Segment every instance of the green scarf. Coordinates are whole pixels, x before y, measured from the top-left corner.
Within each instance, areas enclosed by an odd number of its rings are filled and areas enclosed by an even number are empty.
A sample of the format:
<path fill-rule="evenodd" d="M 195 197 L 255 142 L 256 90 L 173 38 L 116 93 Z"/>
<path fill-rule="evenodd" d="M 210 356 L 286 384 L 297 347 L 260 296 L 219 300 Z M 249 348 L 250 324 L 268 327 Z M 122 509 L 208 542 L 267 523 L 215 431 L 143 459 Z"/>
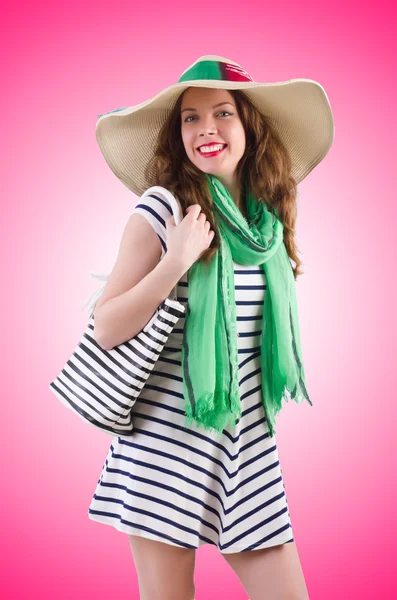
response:
<path fill-rule="evenodd" d="M 235 204 L 228 191 L 218 178 L 212 175 L 206 175 L 213 199 L 214 217 L 220 233 L 221 245 L 209 265 L 197 260 L 188 271 L 188 301 L 185 314 L 185 326 L 181 356 L 186 419 L 185 424 L 190 427 L 194 422 L 213 432 L 222 432 L 228 423 L 235 425 L 235 420 L 241 417 L 241 406 L 239 393 L 236 312 L 234 289 L 234 269 L 233 260 L 244 265 L 262 265 L 267 283 L 264 301 L 261 350 L 262 394 L 265 415 L 270 435 L 276 434 L 274 427 L 277 413 L 281 410 L 282 399 L 288 400 L 287 392 L 298 403 L 304 398 L 312 405 L 306 389 L 304 369 L 300 343 L 295 284 L 292 267 L 283 239 L 283 224 L 268 208 L 264 202 L 258 202 L 250 191 L 246 195 L 247 222 Z"/>

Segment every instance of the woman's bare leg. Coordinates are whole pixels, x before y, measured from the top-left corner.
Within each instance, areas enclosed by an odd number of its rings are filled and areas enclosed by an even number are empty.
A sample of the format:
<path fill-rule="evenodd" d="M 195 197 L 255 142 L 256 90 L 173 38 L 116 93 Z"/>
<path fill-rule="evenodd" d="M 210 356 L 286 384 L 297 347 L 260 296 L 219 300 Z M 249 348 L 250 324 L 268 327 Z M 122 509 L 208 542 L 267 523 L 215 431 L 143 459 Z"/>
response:
<path fill-rule="evenodd" d="M 188 549 L 137 536 L 129 535 L 129 541 L 138 577 L 140 596 L 140 600 L 194 600 L 195 596 L 194 571 L 195 567 L 195 549 Z"/>
<path fill-rule="evenodd" d="M 263 549 L 234 553 L 227 553 L 221 554 L 237 575 L 248 595 L 250 600 L 308 600 L 309 597 L 295 541 Z"/>

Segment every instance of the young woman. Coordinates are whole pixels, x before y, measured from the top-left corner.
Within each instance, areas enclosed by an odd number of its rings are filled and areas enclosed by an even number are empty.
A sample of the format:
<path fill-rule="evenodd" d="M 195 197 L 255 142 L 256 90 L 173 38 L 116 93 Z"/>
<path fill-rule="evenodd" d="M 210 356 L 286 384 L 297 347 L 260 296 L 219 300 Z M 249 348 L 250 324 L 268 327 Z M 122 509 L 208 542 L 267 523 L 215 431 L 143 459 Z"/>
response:
<path fill-rule="evenodd" d="M 307 392 L 299 334 L 295 289 L 300 263 L 294 238 L 297 185 L 326 155 L 333 141 L 333 118 L 327 97 L 321 85 L 310 80 L 257 84 L 239 64 L 219 56 L 203 56 L 186 70 L 177 83 L 144 104 L 103 114 L 97 124 L 97 139 L 108 164 L 119 179 L 139 196 L 152 185 L 162 186 L 179 198 L 185 218 L 176 226 L 169 203 L 161 194 L 151 194 L 136 205 L 125 228 L 114 268 L 95 309 L 95 337 L 104 349 L 110 349 L 134 337 L 144 326 L 177 283 L 178 299 L 187 309 L 170 336 L 133 409 L 134 435 L 113 439 L 89 509 L 89 519 L 110 525 L 128 535 L 138 576 L 141 600 L 193 600 L 195 596 L 194 573 L 196 549 L 204 544 L 214 544 L 235 571 L 251 600 L 305 600 L 308 594 L 293 534 L 276 442 L 274 425 L 284 397 L 312 404 Z"/>

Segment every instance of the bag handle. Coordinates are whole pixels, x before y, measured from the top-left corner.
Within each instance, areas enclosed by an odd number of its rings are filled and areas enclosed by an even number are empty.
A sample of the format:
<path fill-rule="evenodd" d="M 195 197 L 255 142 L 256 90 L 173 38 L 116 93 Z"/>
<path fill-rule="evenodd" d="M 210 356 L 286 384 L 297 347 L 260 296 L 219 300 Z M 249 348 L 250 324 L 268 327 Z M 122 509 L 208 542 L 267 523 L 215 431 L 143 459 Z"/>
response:
<path fill-rule="evenodd" d="M 163 186 L 153 186 L 148 188 L 140 198 L 141 201 L 147 196 L 154 193 L 164 196 L 171 206 L 176 226 L 183 220 L 183 212 L 181 204 L 173 194 Z M 103 285 L 93 293 L 84 305 L 81 310 L 88 310 L 90 317 L 94 311 L 97 302 L 103 291 L 110 274 L 101 273 L 91 270 L 88 273 L 95 278 L 104 281 Z M 173 300 L 177 299 L 177 283 L 171 291 L 168 297 Z"/>

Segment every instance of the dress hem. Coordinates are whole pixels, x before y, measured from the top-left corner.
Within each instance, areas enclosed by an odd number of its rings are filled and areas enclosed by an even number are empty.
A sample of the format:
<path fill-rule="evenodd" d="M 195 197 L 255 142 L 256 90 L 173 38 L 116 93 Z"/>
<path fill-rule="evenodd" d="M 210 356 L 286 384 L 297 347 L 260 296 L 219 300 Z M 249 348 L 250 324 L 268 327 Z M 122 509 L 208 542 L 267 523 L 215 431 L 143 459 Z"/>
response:
<path fill-rule="evenodd" d="M 286 530 L 289 539 L 273 544 L 272 543 L 263 545 L 247 550 L 247 546 L 235 546 L 224 551 L 223 552 L 215 542 L 211 542 L 201 541 L 198 546 L 194 546 L 174 543 L 169 540 L 161 538 L 161 536 L 137 530 L 138 531 L 130 534 L 131 527 L 122 525 L 119 521 L 115 521 L 110 517 L 103 516 L 88 512 L 87 514 L 89 519 L 96 522 L 111 526 L 118 531 L 127 534 L 142 537 L 177 547 L 195 550 L 205 545 L 215 546 L 221 554 L 226 554 L 245 551 L 253 551 L 280 545 L 287 543 L 294 542 L 294 537 L 291 538 L 291 526 Z"/>

